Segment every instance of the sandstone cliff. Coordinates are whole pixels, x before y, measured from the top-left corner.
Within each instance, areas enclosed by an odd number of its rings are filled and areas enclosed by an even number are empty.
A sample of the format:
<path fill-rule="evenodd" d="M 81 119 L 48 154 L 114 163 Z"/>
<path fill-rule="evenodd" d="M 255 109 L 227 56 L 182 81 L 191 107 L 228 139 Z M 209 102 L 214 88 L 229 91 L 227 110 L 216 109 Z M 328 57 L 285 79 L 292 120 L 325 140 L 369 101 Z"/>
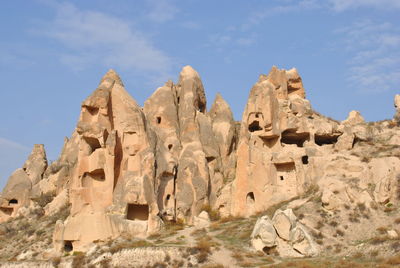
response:
<path fill-rule="evenodd" d="M 312 247 L 311 251 L 299 247 L 289 249 L 297 256 L 315 255 L 320 251 L 305 230 L 318 222 L 306 208 L 313 210 L 322 209 L 328 213 L 335 213 L 344 209 L 362 207 L 369 210 L 395 204 L 399 202 L 400 152 L 399 123 L 400 103 L 399 94 L 395 98 L 396 113 L 394 119 L 373 123 L 366 123 L 359 112 L 351 111 L 347 119 L 340 122 L 324 116 L 313 110 L 307 98 L 301 78 L 296 69 L 281 70 L 274 66 L 268 75 L 261 75 L 251 90 L 241 121 L 235 122 L 230 107 L 219 93 L 208 111 L 204 88 L 199 75 L 191 66 L 182 68 L 177 84 L 169 81 L 155 91 L 141 108 L 126 91 L 121 78 L 112 69 L 102 78 L 98 87 L 82 104 L 79 120 L 71 138 L 66 138 L 60 158 L 48 165 L 43 145 L 36 145 L 24 165 L 12 174 L 0 197 L 0 223 L 19 217 L 28 217 L 28 212 L 42 203 L 44 217 L 50 217 L 66 209 L 68 217 L 55 223 L 52 241 L 56 251 L 86 251 L 97 241 L 110 241 L 123 237 L 144 238 L 162 232 L 171 224 L 198 225 L 208 221 L 208 216 L 198 215 L 203 211 L 222 217 L 253 217 L 285 204 L 311 216 L 287 230 L 287 236 L 281 234 L 275 222 L 269 223 L 269 217 L 263 219 L 272 231 L 253 231 L 253 239 L 260 233 L 274 234 L 273 242 L 254 242 L 259 250 L 274 247 L 277 235 L 288 243 L 291 230 L 300 230 Z M 282 249 L 280 255 L 288 253 Z"/>

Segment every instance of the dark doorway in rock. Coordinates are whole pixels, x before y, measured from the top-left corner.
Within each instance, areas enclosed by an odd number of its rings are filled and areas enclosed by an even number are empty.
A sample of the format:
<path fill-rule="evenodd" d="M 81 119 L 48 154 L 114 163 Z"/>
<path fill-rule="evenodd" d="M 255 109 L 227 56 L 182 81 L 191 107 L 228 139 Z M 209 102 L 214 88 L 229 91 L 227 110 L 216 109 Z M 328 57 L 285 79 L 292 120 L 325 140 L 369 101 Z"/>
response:
<path fill-rule="evenodd" d="M 171 150 L 173 146 L 172 144 L 169 144 L 168 147 L 169 150 Z"/>
<path fill-rule="evenodd" d="M 262 249 L 265 254 L 270 255 L 277 255 L 276 246 L 272 246 L 274 247 L 265 247 Z"/>
<path fill-rule="evenodd" d="M 149 214 L 149 207 L 148 205 L 140 204 L 128 204 L 127 209 L 127 219 L 132 220 L 148 220 Z"/>
<path fill-rule="evenodd" d="M 280 180 L 283 181 L 284 179 L 284 177 L 282 176 L 280 176 Z"/>
<path fill-rule="evenodd" d="M 158 125 L 159 124 L 161 123 L 161 117 L 157 117 L 156 120 Z"/>
<path fill-rule="evenodd" d="M 308 156 L 303 156 L 302 159 L 302 163 L 305 165 L 309 164 L 308 163 Z"/>
<path fill-rule="evenodd" d="M 257 131 L 262 130 L 262 129 L 259 124 L 259 121 L 253 121 L 250 125 L 249 123 L 248 129 L 250 132 L 254 132 Z"/>
<path fill-rule="evenodd" d="M 9 205 L 14 205 L 18 204 L 18 200 L 16 199 L 12 199 L 10 200 L 9 201 Z"/>
<path fill-rule="evenodd" d="M 294 144 L 298 147 L 303 147 L 305 141 L 309 141 L 310 137 L 309 133 L 296 133 L 295 131 L 291 130 L 287 130 L 283 132 L 281 136 L 281 144 Z"/>
<path fill-rule="evenodd" d="M 89 155 L 93 153 L 96 149 L 101 148 L 101 146 L 99 140 L 97 138 L 87 137 L 83 137 L 83 139 L 89 147 L 88 152 Z"/>
<path fill-rule="evenodd" d="M 246 197 L 247 203 L 250 204 L 254 203 L 255 201 L 255 197 L 253 192 L 249 192 Z"/>
<path fill-rule="evenodd" d="M 339 135 L 315 135 L 315 143 L 320 146 L 325 145 L 336 144 L 338 139 Z"/>
<path fill-rule="evenodd" d="M 1 211 L 5 214 L 10 216 L 11 215 L 12 215 L 14 209 L 13 208 L 1 207 L 0 206 L 0 211 Z"/>
<path fill-rule="evenodd" d="M 64 240 L 64 250 L 65 252 L 69 252 L 73 251 L 73 246 L 72 241 L 70 241 L 66 240 L 65 242 Z"/>

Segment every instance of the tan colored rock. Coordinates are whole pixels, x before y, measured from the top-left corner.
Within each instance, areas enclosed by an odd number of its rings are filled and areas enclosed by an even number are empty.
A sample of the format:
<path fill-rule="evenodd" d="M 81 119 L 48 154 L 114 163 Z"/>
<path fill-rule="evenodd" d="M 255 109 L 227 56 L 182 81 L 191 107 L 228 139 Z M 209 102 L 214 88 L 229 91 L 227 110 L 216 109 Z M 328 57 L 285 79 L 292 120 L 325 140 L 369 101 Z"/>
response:
<path fill-rule="evenodd" d="M 240 136 L 237 148 L 237 161 L 236 176 L 232 186 L 232 200 L 231 211 L 232 215 L 248 216 L 264 210 L 273 205 L 292 198 L 302 193 L 308 185 L 305 169 L 308 162 L 308 157 L 303 147 L 311 143 L 310 128 L 307 123 L 307 119 L 312 111 L 309 103 L 301 98 L 300 81 L 297 77 L 297 71 L 293 70 L 289 71 L 292 82 L 291 87 L 299 88 L 288 94 L 288 88 L 287 72 L 273 67 L 268 76 L 260 76 L 259 80 L 252 88 L 243 116 L 240 131 Z M 290 108 L 290 100 L 293 100 L 293 109 Z M 327 132 L 332 133 L 330 128 Z"/>
<path fill-rule="evenodd" d="M 269 247 L 270 248 L 275 247 L 277 244 L 277 235 L 274 227 L 271 220 L 270 220 L 268 216 L 261 216 L 257 221 L 252 232 L 251 237 L 251 243 L 252 247 L 259 251 L 267 251 Z"/>
<path fill-rule="evenodd" d="M 306 227 L 297 221 L 296 217 L 291 209 L 283 210 L 277 210 L 274 215 L 272 221 L 266 215 L 258 219 L 251 236 L 251 245 L 257 250 L 267 252 L 270 248 L 275 247 L 278 253 L 281 257 L 302 257 L 306 256 L 309 257 L 318 255 L 321 252 L 317 245 L 313 240 Z"/>
<path fill-rule="evenodd" d="M 362 116 L 359 111 L 354 111 L 354 110 L 350 112 L 347 119 L 341 122 L 342 124 L 353 125 L 365 123 L 365 121 L 363 117 Z"/>
<path fill-rule="evenodd" d="M 303 87 L 302 80 L 299 74 L 298 73 L 296 68 L 289 69 L 291 70 L 286 71 L 286 74 L 288 86 L 287 85 L 288 91 L 288 95 L 297 95 L 304 99 L 305 97 L 305 91 Z"/>
<path fill-rule="evenodd" d="M 305 256 L 310 257 L 317 256 L 320 252 L 317 245 L 313 240 L 311 236 L 306 229 L 305 226 L 300 223 L 297 223 L 296 227 L 291 231 L 291 241 L 293 248 L 294 249 L 299 252 Z"/>
<path fill-rule="evenodd" d="M 219 93 L 218 93 L 208 114 L 212 121 L 212 128 L 216 143 L 219 148 L 219 152 L 221 156 L 222 164 L 222 172 L 225 178 L 234 178 L 235 174 L 236 160 L 236 155 L 237 135 L 235 123 L 231 110 L 229 106 Z"/>
<path fill-rule="evenodd" d="M 32 188 L 41 181 L 47 165 L 46 155 L 42 144 L 35 144 L 31 153 L 21 169 L 17 169 L 10 177 L 0 197 L 0 222 L 4 221 L 11 217 L 16 215 L 17 211 L 22 207 L 26 207 L 30 205 L 32 192 Z"/>
<path fill-rule="evenodd" d="M 400 160 L 396 157 L 387 157 L 383 158 L 379 158 L 373 159 L 368 164 L 370 168 L 371 172 L 370 176 L 374 184 L 376 185 L 374 191 L 374 198 L 376 202 L 380 203 L 395 202 L 396 197 L 397 195 L 396 190 L 399 184 L 398 177 L 400 173 Z"/>
<path fill-rule="evenodd" d="M 80 118 L 76 129 L 79 136 L 79 149 L 76 166 L 70 187 L 71 214 L 65 223 L 58 223 L 53 239 L 56 246 L 60 251 L 67 242 L 77 250 L 85 250 L 88 244 L 95 240 L 104 240 L 117 237 L 123 233 L 139 236 L 144 236 L 157 230 L 161 227 L 157 215 L 159 211 L 153 189 L 154 156 L 146 126 L 144 115 L 141 109 L 125 90 L 119 76 L 111 69 L 103 78 L 97 90 L 87 99 L 83 102 Z M 93 222 L 97 222 L 96 227 L 91 226 Z"/>
<path fill-rule="evenodd" d="M 290 239 L 290 235 L 292 227 L 294 227 L 296 223 L 296 217 L 293 213 L 291 209 L 286 209 L 288 210 L 282 211 L 280 210 L 276 211 L 272 220 L 274 226 L 280 238 L 285 239 L 283 240 L 289 241 Z"/>
<path fill-rule="evenodd" d="M 40 181 L 47 167 L 47 160 L 46 155 L 43 144 L 35 144 L 33 149 L 30 155 L 25 163 L 23 167 L 24 170 L 32 181 L 32 185 L 34 185 Z"/>
<path fill-rule="evenodd" d="M 200 229 L 209 227 L 211 223 L 208 213 L 206 211 L 202 211 L 199 215 L 194 217 L 193 225 L 194 225 L 196 229 Z"/>
<path fill-rule="evenodd" d="M 387 233 L 389 238 L 394 239 L 398 239 L 399 235 L 398 234 L 395 230 L 388 230 Z"/>
<path fill-rule="evenodd" d="M 202 206 L 207 203 L 207 199 L 210 178 L 208 162 L 213 160 L 213 156 L 207 152 L 203 151 L 202 141 L 200 137 L 200 129 L 199 120 L 206 111 L 206 102 L 204 90 L 200 77 L 196 71 L 191 66 L 185 66 L 180 74 L 179 82 L 177 86 L 177 96 L 179 105 L 178 112 L 182 150 L 179 159 L 179 167 L 176 180 L 176 217 L 191 223 L 194 216 L 199 214 Z"/>
<path fill-rule="evenodd" d="M 400 123 L 400 94 L 396 94 L 394 100 L 394 104 L 396 111 L 394 118 L 395 122 L 397 122 L 398 126 Z"/>
<path fill-rule="evenodd" d="M 44 207 L 45 213 L 46 216 L 53 215 L 60 211 L 62 209 L 66 207 L 69 203 L 69 198 L 68 189 L 64 189 L 61 193 L 56 196 L 53 200 Z"/>

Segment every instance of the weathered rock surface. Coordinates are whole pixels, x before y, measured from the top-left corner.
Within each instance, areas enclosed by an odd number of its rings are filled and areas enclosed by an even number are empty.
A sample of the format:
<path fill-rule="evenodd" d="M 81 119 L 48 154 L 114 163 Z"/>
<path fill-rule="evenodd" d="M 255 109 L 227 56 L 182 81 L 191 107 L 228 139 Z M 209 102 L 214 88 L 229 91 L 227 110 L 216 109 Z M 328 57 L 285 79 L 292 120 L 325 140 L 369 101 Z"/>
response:
<path fill-rule="evenodd" d="M 399 124 L 400 126 L 400 94 L 395 95 L 394 104 L 396 111 L 394 118 L 394 119 L 398 126 Z"/>
<path fill-rule="evenodd" d="M 291 209 L 284 210 L 286 211 L 277 210 L 274 215 L 271 221 L 268 216 L 263 216 L 258 219 L 251 235 L 251 244 L 254 249 L 270 254 L 276 251 L 281 257 L 298 257 L 307 256 L 309 257 L 318 255 L 320 251 L 319 247 L 314 241 L 306 227 L 297 221 L 297 218 Z"/>
<path fill-rule="evenodd" d="M 2 222 L 17 214 L 18 209 L 22 207 L 28 207 L 31 203 L 32 188 L 40 182 L 47 167 L 47 160 L 43 144 L 35 144 L 31 153 L 21 169 L 17 169 L 10 177 L 0 197 L 0 222 Z"/>
<path fill-rule="evenodd" d="M 24 165 L 12 174 L 0 198 L 0 222 L 19 216 L 29 217 L 39 210 L 47 217 L 51 217 L 68 208 L 69 215 L 65 221 L 57 221 L 53 235 L 53 243 L 57 251 L 86 251 L 94 241 L 106 241 L 120 237 L 145 237 L 161 231 L 170 222 L 192 225 L 199 229 L 211 226 L 210 217 L 204 210 L 210 211 L 223 217 L 236 216 L 249 217 L 293 200 L 303 199 L 299 206 L 309 206 L 311 192 L 319 200 L 321 209 L 330 213 L 357 206 L 369 210 L 377 206 L 388 206 L 398 203 L 400 182 L 400 133 L 398 125 L 400 121 L 400 94 L 395 97 L 396 114 L 393 120 L 367 123 L 357 110 L 350 112 L 348 118 L 340 122 L 324 116 L 313 110 L 306 96 L 302 80 L 296 69 L 281 70 L 274 66 L 268 75 L 261 75 L 251 90 L 241 121 L 237 123 L 227 102 L 218 93 L 208 113 L 204 88 L 199 74 L 190 66 L 184 66 L 177 82 L 168 81 L 151 95 L 142 108 L 127 92 L 118 74 L 110 69 L 102 79 L 98 87 L 82 104 L 78 123 L 70 138 L 66 138 L 59 158 L 48 166 L 43 145 L 36 145 Z M 291 209 L 276 211 L 272 220 L 265 215 L 259 219 L 251 235 L 253 248 L 267 253 L 276 249 L 281 256 L 299 257 L 317 255 L 321 251 L 310 234 L 310 217 L 300 223 Z"/>

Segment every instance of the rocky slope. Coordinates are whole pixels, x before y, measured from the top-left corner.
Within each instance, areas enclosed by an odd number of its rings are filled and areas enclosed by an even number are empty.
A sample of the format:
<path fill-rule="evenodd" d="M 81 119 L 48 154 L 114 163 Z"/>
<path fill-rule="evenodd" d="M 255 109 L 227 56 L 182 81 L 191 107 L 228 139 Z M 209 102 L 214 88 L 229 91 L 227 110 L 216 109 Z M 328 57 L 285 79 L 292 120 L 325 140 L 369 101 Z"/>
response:
<path fill-rule="evenodd" d="M 139 267 L 166 264 L 180 266 L 216 265 L 228 261 L 227 267 L 251 265 L 284 265 L 287 258 L 312 257 L 319 261 L 329 256 L 348 256 L 358 259 L 368 253 L 372 261 L 366 265 L 376 265 L 381 257 L 389 258 L 400 248 L 399 233 L 400 216 L 398 212 L 400 196 L 400 94 L 395 97 L 396 112 L 393 119 L 367 123 L 358 112 L 352 111 L 346 120 L 339 122 L 315 112 L 306 98 L 301 78 L 296 69 L 283 70 L 273 67 L 268 75 L 262 75 L 251 90 L 241 122 L 235 122 L 229 106 L 219 94 L 208 112 L 204 90 L 199 74 L 187 65 L 180 74 L 178 83 L 168 82 L 154 92 L 141 108 L 127 92 L 119 76 L 112 69 L 102 78 L 98 87 L 82 104 L 79 120 L 71 138 L 66 139 L 59 159 L 48 165 L 43 145 L 36 145 L 24 165 L 12 174 L 0 197 L 0 248 L 2 265 L 27 265 L 26 260 L 36 261 L 28 265 L 56 266 L 81 265 L 127 267 L 131 265 Z M 123 263 L 122 259 L 138 261 Z"/>

